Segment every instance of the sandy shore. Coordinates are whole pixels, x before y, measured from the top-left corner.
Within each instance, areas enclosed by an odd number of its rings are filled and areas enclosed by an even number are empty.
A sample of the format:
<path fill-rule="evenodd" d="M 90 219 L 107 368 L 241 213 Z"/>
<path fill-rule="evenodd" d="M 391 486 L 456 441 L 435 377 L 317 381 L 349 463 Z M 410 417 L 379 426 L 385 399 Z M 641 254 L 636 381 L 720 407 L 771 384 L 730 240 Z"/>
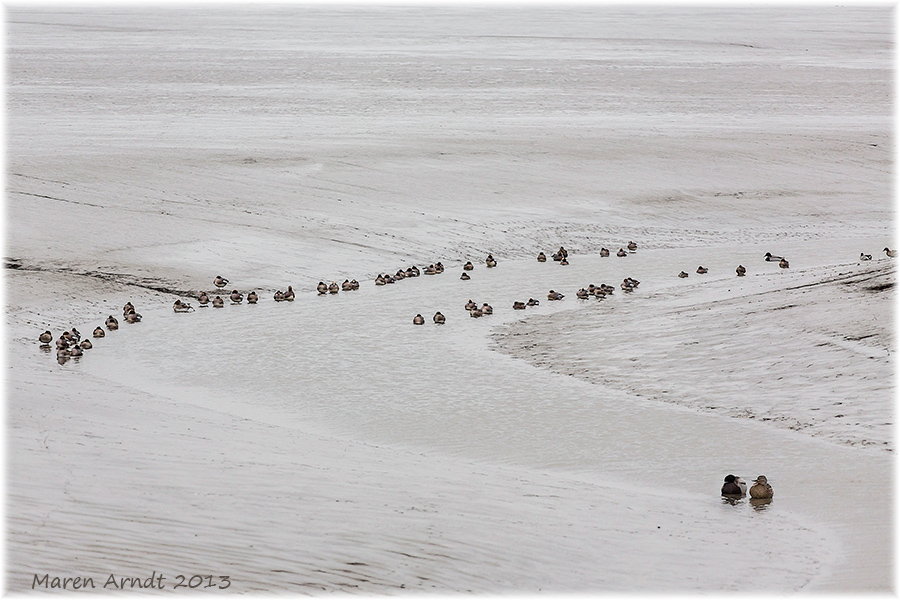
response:
<path fill-rule="evenodd" d="M 586 7 L 542 10 L 285 8 L 10 9 L 7 14 L 8 122 L 6 292 L 8 455 L 6 589 L 31 591 L 35 576 L 108 578 L 201 575 L 224 592 L 553 592 L 884 591 L 892 589 L 892 508 L 871 487 L 893 469 L 894 262 L 880 248 L 893 246 L 890 10 L 877 8 L 743 10 Z M 41 331 L 92 330 L 129 300 L 145 318 L 99 339 L 85 357 L 60 364 L 36 343 Z M 174 299 L 191 301 L 221 273 L 240 291 L 259 290 L 261 303 L 173 314 Z M 729 471 L 750 479 L 763 472 L 777 489 L 771 504 L 724 503 L 717 491 Z M 376 288 L 375 275 L 442 260 L 446 273 Z M 617 292 L 605 301 L 577 301 L 575 291 L 591 283 L 615 285 Z M 360 291 L 319 298 L 315 285 L 358 278 Z M 533 259 L 562 245 L 572 253 L 569 267 Z M 492 316 L 472 319 L 463 307 L 469 298 L 495 306 Z M 272 293 L 291 284 L 295 302 L 274 304 Z M 789 270 L 761 260 L 766 251 L 789 257 Z M 631 295 L 617 288 L 624 276 L 642 282 Z M 530 296 L 542 303 L 521 313 L 511 305 Z M 458 279 L 466 259 L 477 263 L 469 282 Z M 623 259 L 614 254 L 631 239 L 639 249 Z M 549 288 L 566 293 L 562 303 L 545 301 Z M 436 309 L 448 316 L 443 328 L 429 322 Z M 488 252 L 501 262 L 495 270 L 482 263 Z"/>

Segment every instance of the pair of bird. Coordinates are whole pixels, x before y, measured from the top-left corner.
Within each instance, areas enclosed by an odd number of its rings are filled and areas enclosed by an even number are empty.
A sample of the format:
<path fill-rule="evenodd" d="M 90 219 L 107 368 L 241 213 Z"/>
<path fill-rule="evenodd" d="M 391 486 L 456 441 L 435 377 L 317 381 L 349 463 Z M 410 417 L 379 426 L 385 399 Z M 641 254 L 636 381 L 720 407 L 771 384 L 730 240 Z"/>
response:
<path fill-rule="evenodd" d="M 721 492 L 722 496 L 743 496 L 747 494 L 747 485 L 742 478 L 730 474 L 725 477 L 723 486 Z M 751 498 L 758 499 L 769 499 L 773 498 L 773 489 L 764 475 L 760 475 L 754 480 L 754 484 L 749 490 Z"/>
<path fill-rule="evenodd" d="M 438 310 L 433 317 L 433 322 L 436 324 L 445 324 L 445 316 Z M 423 325 L 425 321 L 423 316 L 420 314 L 418 314 L 414 317 L 413 324 L 418 325 Z"/>

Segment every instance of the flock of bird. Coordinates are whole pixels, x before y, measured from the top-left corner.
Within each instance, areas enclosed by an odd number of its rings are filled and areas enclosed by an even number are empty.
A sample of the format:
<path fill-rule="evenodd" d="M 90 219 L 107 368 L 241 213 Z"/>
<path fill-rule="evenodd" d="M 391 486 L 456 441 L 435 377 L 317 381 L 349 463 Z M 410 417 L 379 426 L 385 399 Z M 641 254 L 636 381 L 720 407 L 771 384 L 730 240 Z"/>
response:
<path fill-rule="evenodd" d="M 69 331 L 65 331 L 56 341 L 58 359 L 61 364 L 70 358 L 83 356 L 83 351 L 92 348 L 90 340 L 82 340 L 79 332 L 74 327 Z M 388 285 L 407 278 L 444 273 L 444 267 L 441 262 L 435 262 L 421 271 L 415 266 L 399 270 L 393 275 L 382 273 L 375 278 L 375 286 Z M 598 287 L 593 284 L 580 288 L 576 294 L 579 299 L 585 300 L 593 297 L 601 301 L 614 292 L 614 287 L 601 283 Z M 329 286 L 320 280 L 316 288 L 319 295 L 333 294 L 359 289 L 359 282 L 354 279 L 345 281 L 339 286 L 335 280 Z M 198 295 L 199 308 L 224 308 L 225 300 L 218 294 L 212 298 L 204 291 Z M 493 307 L 485 302 L 480 306 L 470 299 L 465 306 L 471 317 L 477 318 L 493 313 Z M 123 320 L 128 323 L 139 323 L 142 318 L 129 301 L 123 308 Z M 274 295 L 275 302 L 292 301 L 296 298 L 292 287 L 288 286 L 286 291 L 277 290 Z M 568 265 L 568 251 L 562 246 L 551 255 L 551 259 L 561 265 Z M 778 262 L 780 268 L 789 269 L 789 263 L 785 257 L 772 255 L 769 251 L 763 256 L 766 262 Z M 641 282 L 627 276 L 619 286 L 626 293 L 632 293 Z M 173 310 L 177 313 L 191 312 L 195 309 L 188 303 L 178 299 L 173 303 Z M 54 337 L 50 330 L 39 335 L 41 347 L 49 350 Z M 527 302 L 515 301 L 512 308 L 516 310 L 524 310 L 528 307 L 539 305 L 539 301 L 530 297 Z M 625 248 L 619 248 L 617 256 L 624 257 L 637 251 L 637 243 L 629 241 Z M 240 305 L 246 297 L 235 288 L 228 297 L 233 305 Z M 468 273 L 474 269 L 473 263 L 469 261 L 463 265 L 461 280 L 472 279 Z M 104 324 L 109 331 L 118 330 L 119 321 L 110 315 Z M 230 281 L 219 275 L 212 281 L 216 288 L 225 288 Z M 547 295 L 548 301 L 558 301 L 566 297 L 561 293 L 551 289 Z M 255 290 L 246 294 L 247 304 L 256 304 L 260 298 Z M 431 318 L 435 324 L 446 324 L 446 317 L 439 311 Z M 488 268 L 497 267 L 497 260 L 489 253 L 484 262 Z M 93 332 L 94 339 L 106 336 L 103 328 L 98 326 Z M 743 277 L 748 272 L 742 264 L 736 268 L 736 276 Z M 413 318 L 413 324 L 422 325 L 426 321 L 420 313 Z M 894 258 L 899 252 L 885 247 L 884 251 L 887 257 Z M 543 251 L 537 255 L 537 261 L 543 263 L 548 260 Z M 860 253 L 860 261 L 872 260 L 871 254 Z M 695 270 L 699 274 L 707 274 L 709 270 L 701 265 Z M 610 257 L 610 251 L 602 247 L 600 257 Z M 690 275 L 682 270 L 677 276 L 684 279 Z"/>

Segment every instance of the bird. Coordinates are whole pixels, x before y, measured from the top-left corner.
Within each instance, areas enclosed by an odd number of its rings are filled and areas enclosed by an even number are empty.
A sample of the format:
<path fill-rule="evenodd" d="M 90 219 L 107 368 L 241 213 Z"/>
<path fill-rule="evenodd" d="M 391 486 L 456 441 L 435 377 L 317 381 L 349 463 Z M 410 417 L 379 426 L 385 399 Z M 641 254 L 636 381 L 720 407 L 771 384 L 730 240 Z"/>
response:
<path fill-rule="evenodd" d="M 746 268 L 741 265 L 739 265 L 736 269 L 737 276 L 741 277 L 745 276 L 746 272 Z"/>
<path fill-rule="evenodd" d="M 529 298 L 529 299 L 526 304 L 528 305 L 526 306 L 534 306 L 539 305 L 539 301 L 535 299 L 531 298 Z"/>
<path fill-rule="evenodd" d="M 341 290 L 344 291 L 352 291 L 353 287 L 349 280 L 345 280 L 341 285 Z"/>
<path fill-rule="evenodd" d="M 325 295 L 328 291 L 328 286 L 322 281 L 320 281 L 317 286 L 317 292 L 321 295 Z M 376 281 L 376 285 L 383 285 L 384 283 L 382 275 L 379 275 Z M 382 280 L 381 284 L 378 283 L 378 279 Z"/>
<path fill-rule="evenodd" d="M 872 260 L 872 256 L 873 255 L 869 254 L 860 253 L 860 261 L 867 261 Z"/>
<path fill-rule="evenodd" d="M 413 320 L 413 324 L 418 325 L 423 325 L 425 321 L 424 320 L 423 316 L 421 314 L 417 314 L 414 318 Z"/>
<path fill-rule="evenodd" d="M 474 266 L 471 261 L 469 261 L 464 264 L 463 269 L 467 271 L 469 270 L 473 270 L 474 268 Z"/>
<path fill-rule="evenodd" d="M 627 252 L 624 249 L 620 248 L 617 253 L 618 258 L 619 257 L 623 257 L 627 256 Z"/>
<path fill-rule="evenodd" d="M 682 278 L 686 278 L 690 276 L 689 275 L 687 272 L 683 271 L 681 271 L 678 275 L 678 277 Z"/>
<path fill-rule="evenodd" d="M 102 328 L 98 326 L 93 332 L 93 337 L 96 338 L 101 338 L 105 337 L 105 332 Z"/>
<path fill-rule="evenodd" d="M 491 315 L 493 313 L 493 309 L 492 306 L 487 303 L 484 303 L 480 310 L 481 310 L 483 314 L 487 315 Z"/>
<path fill-rule="evenodd" d="M 200 307 L 205 307 L 209 304 L 210 300 L 209 297 L 206 292 L 201 292 L 201 293 L 198 298 L 198 301 L 200 305 Z"/>
<path fill-rule="evenodd" d="M 216 287 L 220 288 L 224 288 L 229 282 L 228 280 L 219 275 L 217 275 L 214 280 L 213 282 Z"/>
<path fill-rule="evenodd" d="M 281 290 L 277 290 L 274 295 L 273 297 L 276 302 L 280 302 L 284 301 L 284 294 Z"/>
<path fill-rule="evenodd" d="M 135 309 L 129 300 L 124 306 L 123 309 L 123 316 L 135 312 Z"/>
<path fill-rule="evenodd" d="M 754 481 L 754 485 L 749 489 L 751 498 L 764 499 L 773 498 L 773 487 L 767 482 L 767 478 L 763 475 L 761 475 Z"/>
<path fill-rule="evenodd" d="M 561 258 L 567 258 L 568 254 L 567 250 L 562 246 L 561 245 L 557 253 Z"/>
<path fill-rule="evenodd" d="M 559 263 L 561 266 L 565 266 L 569 265 L 569 263 L 566 257 L 562 257 L 562 258 L 559 262 Z"/>
<path fill-rule="evenodd" d="M 444 267 L 440 261 L 435 264 L 435 269 L 436 273 L 441 273 L 444 271 Z"/>
<path fill-rule="evenodd" d="M 785 269 L 789 268 L 789 263 L 786 259 L 782 258 L 779 263 L 779 267 L 783 269 Z"/>
<path fill-rule="evenodd" d="M 577 298 L 582 299 L 586 299 L 589 297 L 589 293 L 586 289 L 582 288 L 576 292 L 576 294 Z"/>
<path fill-rule="evenodd" d="M 249 304 L 256 304 L 258 301 L 258 294 L 254 291 L 250 291 L 247 296 L 248 305 Z"/>
<path fill-rule="evenodd" d="M 747 486 L 743 479 L 734 475 L 730 474 L 724 478 L 724 484 L 721 490 L 721 495 L 732 496 L 744 496 L 747 491 Z"/>
<path fill-rule="evenodd" d="M 465 305 L 465 309 L 469 311 L 473 310 L 477 308 L 477 304 L 470 299 Z"/>
<path fill-rule="evenodd" d="M 214 308 L 223 308 L 224 306 L 224 301 L 220 296 L 216 296 L 212 301 L 212 304 Z"/>
<path fill-rule="evenodd" d="M 287 289 L 284 293 L 283 296 L 283 300 L 286 301 L 293 301 L 295 297 L 295 294 L 293 290 L 292 291 L 292 286 L 289 285 Z"/>
<path fill-rule="evenodd" d="M 182 312 L 188 312 L 194 309 L 188 304 L 183 302 L 177 298 L 173 305 L 173 309 L 175 313 Z"/>
<path fill-rule="evenodd" d="M 433 265 L 429 265 L 429 266 L 425 268 L 424 273 L 426 275 L 432 275 L 437 274 L 437 271 L 435 266 Z"/>
<path fill-rule="evenodd" d="M 633 252 L 637 250 L 637 245 L 633 241 L 629 241 L 627 245 L 628 250 Z"/>
<path fill-rule="evenodd" d="M 118 321 L 110 314 L 105 322 L 105 326 L 106 326 L 108 330 L 118 330 Z"/>
<path fill-rule="evenodd" d="M 340 293 L 339 292 L 339 287 L 337 283 L 333 281 L 330 285 L 328 289 L 329 293 L 334 294 Z"/>
<path fill-rule="evenodd" d="M 527 305 L 523 302 L 519 301 L 515 301 L 513 304 L 513 309 L 516 310 L 525 310 Z"/>
<path fill-rule="evenodd" d="M 445 322 L 445 316 L 439 311 L 433 316 L 433 320 L 435 324 L 444 324 Z"/>
<path fill-rule="evenodd" d="M 382 286 L 386 284 L 385 280 L 381 274 L 380 274 L 376 277 L 375 281 L 375 285 L 378 286 Z M 320 295 L 326 293 L 321 290 L 322 289 L 316 288 L 320 291 L 319 292 Z M 427 270 L 426 269 L 426 274 L 429 274 Z M 325 284 L 320 284 L 320 286 Z M 327 288 L 326 286 L 326 290 L 327 292 Z"/>
<path fill-rule="evenodd" d="M 564 295 L 558 292 L 553 291 L 555 290 L 550 290 L 548 293 L 548 300 L 552 300 L 552 301 L 564 299 Z"/>
<path fill-rule="evenodd" d="M 605 248 L 601 248 L 600 252 L 600 256 L 603 257 L 609 257 L 610 253 L 610 252 L 607 248 L 603 247 Z"/>
<path fill-rule="evenodd" d="M 540 252 L 537 257 L 537 261 L 540 262 L 546 262 L 547 259 L 545 254 L 542 252 Z"/>
<path fill-rule="evenodd" d="M 89 340 L 85 339 L 87 340 L 83 340 L 80 344 L 81 349 L 90 349 L 92 348 L 92 344 Z"/>
<path fill-rule="evenodd" d="M 470 313 L 470 317 L 476 318 L 480 317 L 484 314 L 482 310 L 477 307 L 469 311 Z"/>
<path fill-rule="evenodd" d="M 887 257 L 892 257 L 890 258 L 896 257 L 898 252 L 895 248 L 895 250 L 890 250 L 889 248 L 885 247 L 883 251 L 886 253 Z"/>
<path fill-rule="evenodd" d="M 141 315 L 135 312 L 126 314 L 124 318 L 126 322 L 131 323 L 136 323 L 141 321 L 142 317 Z"/>
<path fill-rule="evenodd" d="M 83 350 L 77 345 L 69 349 L 69 356 L 74 357 L 74 358 L 81 357 L 83 354 Z"/>
<path fill-rule="evenodd" d="M 698 274 L 706 274 L 708 271 L 708 269 L 704 267 L 701 265 L 700 267 L 699 265 L 696 271 Z"/>
<path fill-rule="evenodd" d="M 497 262 L 490 253 L 486 259 L 486 264 L 488 268 L 496 267 L 497 266 Z"/>
<path fill-rule="evenodd" d="M 360 285 L 358 281 L 354 279 L 350 281 L 351 286 L 352 290 L 358 290 Z"/>
<path fill-rule="evenodd" d="M 49 330 L 39 335 L 39 340 L 41 344 L 47 346 L 53 341 L 53 336 Z"/>
<path fill-rule="evenodd" d="M 233 290 L 230 295 L 230 298 L 233 304 L 239 304 L 241 303 L 243 299 L 243 295 L 237 290 Z"/>
<path fill-rule="evenodd" d="M 461 275 L 460 279 L 463 280 L 469 280 L 472 278 L 465 272 L 464 271 Z"/>
<path fill-rule="evenodd" d="M 783 257 L 779 256 L 775 256 L 768 252 L 765 255 L 765 260 L 768 262 L 778 261 L 783 260 Z"/>

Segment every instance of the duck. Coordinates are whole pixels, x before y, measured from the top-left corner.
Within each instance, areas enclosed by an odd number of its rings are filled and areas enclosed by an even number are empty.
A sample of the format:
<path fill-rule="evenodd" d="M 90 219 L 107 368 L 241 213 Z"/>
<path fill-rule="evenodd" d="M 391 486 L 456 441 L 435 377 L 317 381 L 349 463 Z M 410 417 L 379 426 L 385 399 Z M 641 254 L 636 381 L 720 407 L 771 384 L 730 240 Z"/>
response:
<path fill-rule="evenodd" d="M 328 291 L 328 286 L 321 280 L 317 285 L 317 292 L 321 295 L 325 295 Z M 376 285 L 382 285 L 384 284 L 383 280 L 381 284 L 378 283 L 378 279 L 383 279 L 381 275 L 376 279 Z"/>
<path fill-rule="evenodd" d="M 633 252 L 637 250 L 637 245 L 633 241 L 629 241 L 627 245 L 628 250 Z"/>
<path fill-rule="evenodd" d="M 869 254 L 860 253 L 859 261 L 868 261 L 872 260 L 872 256 L 873 255 Z"/>
<path fill-rule="evenodd" d="M 561 258 L 567 258 L 568 254 L 567 250 L 562 246 L 561 245 L 557 253 Z"/>
<path fill-rule="evenodd" d="M 556 300 L 560 300 L 564 298 L 564 295 L 558 292 L 553 291 L 555 290 L 550 290 L 548 294 L 548 300 L 554 301 Z"/>
<path fill-rule="evenodd" d="M 526 303 L 519 301 L 515 301 L 513 304 L 513 309 L 516 310 L 525 310 L 526 308 Z"/>
<path fill-rule="evenodd" d="M 468 261 L 464 264 L 463 269 L 467 271 L 475 269 L 474 268 L 474 266 L 471 261 Z"/>
<path fill-rule="evenodd" d="M 465 305 L 465 309 L 469 311 L 473 310 L 473 309 L 477 308 L 477 304 L 470 299 Z"/>
<path fill-rule="evenodd" d="M 421 314 L 417 314 L 414 318 L 413 320 L 413 324 L 416 325 L 423 325 L 425 321 L 424 322 L 424 318 Z"/>
<path fill-rule="evenodd" d="M 76 343 L 80 341 L 81 337 L 81 335 L 79 331 L 74 327 L 71 330 L 71 339 Z"/>
<path fill-rule="evenodd" d="M 275 302 L 280 302 L 284 301 L 284 294 L 281 290 L 277 290 L 274 294 L 273 298 Z"/>
<path fill-rule="evenodd" d="M 433 320 L 435 324 L 444 324 L 445 322 L 445 316 L 439 311 L 433 316 Z"/>
<path fill-rule="evenodd" d="M 283 300 L 286 301 L 292 302 L 295 298 L 295 294 L 292 288 L 293 287 L 289 285 L 287 289 L 284 293 L 283 296 Z"/>
<path fill-rule="evenodd" d="M 90 340 L 84 339 L 80 344 L 80 348 L 83 350 L 88 349 L 92 349 L 92 344 Z"/>
<path fill-rule="evenodd" d="M 61 359 L 67 359 L 70 355 L 70 351 L 66 348 L 58 348 L 57 353 L 57 357 Z M 61 363 L 62 365 L 62 360 Z"/>
<path fill-rule="evenodd" d="M 620 248 L 617 253 L 618 258 L 619 257 L 623 257 L 627 256 L 627 252 L 624 249 Z"/>
<path fill-rule="evenodd" d="M 386 284 L 385 279 L 384 281 L 383 275 L 379 274 L 376 278 L 375 281 L 375 285 L 378 286 L 382 286 Z M 323 294 L 325 292 L 319 291 L 320 294 Z M 427 275 L 427 270 L 426 273 Z"/>
<path fill-rule="evenodd" d="M 105 326 L 106 326 L 108 330 L 118 330 L 118 321 L 110 314 L 105 322 Z"/>
<path fill-rule="evenodd" d="M 766 499 L 773 498 L 773 487 L 767 482 L 767 478 L 763 475 L 759 475 L 755 481 L 754 479 L 754 484 L 749 491 L 751 498 L 760 499 Z"/>
<path fill-rule="evenodd" d="M 779 267 L 783 269 L 785 269 L 789 268 L 789 263 L 786 259 L 782 258 L 779 263 Z"/>
<path fill-rule="evenodd" d="M 708 271 L 708 269 L 704 267 L 701 265 L 700 267 L 699 265 L 696 271 L 698 274 L 706 274 Z"/>
<path fill-rule="evenodd" d="M 335 294 L 339 293 L 339 287 L 337 283 L 336 282 L 332 282 L 329 287 L 328 290 L 330 294 Z"/>
<path fill-rule="evenodd" d="M 83 356 L 83 352 L 81 348 L 77 345 L 68 350 L 69 356 L 76 358 Z"/>
<path fill-rule="evenodd" d="M 248 305 L 249 304 L 255 304 L 257 303 L 259 298 L 257 293 L 254 291 L 250 291 L 247 296 Z"/>
<path fill-rule="evenodd" d="M 533 298 L 529 298 L 529 299 L 526 304 L 528 305 L 526 306 L 534 306 L 539 305 L 539 301 Z"/>
<path fill-rule="evenodd" d="M 624 280 L 627 281 L 632 287 L 636 288 L 638 287 L 640 282 L 637 280 L 630 277 L 628 277 Z"/>
<path fill-rule="evenodd" d="M 217 275 L 213 282 L 216 287 L 219 288 L 224 288 L 229 282 L 228 280 L 219 275 Z"/>
<path fill-rule="evenodd" d="M 887 247 L 885 247 L 883 251 L 884 252 L 885 252 L 887 257 L 889 257 L 893 258 L 897 256 L 898 252 L 895 248 L 895 250 L 891 250 Z"/>
<path fill-rule="evenodd" d="M 742 496 L 746 495 L 747 489 L 747 485 L 741 478 L 731 474 L 729 474 L 724 479 L 724 484 L 721 490 L 721 494 L 724 496 Z"/>
<path fill-rule="evenodd" d="M 137 323 L 141 321 L 142 317 L 139 313 L 134 312 L 128 314 L 124 316 L 125 321 L 129 323 Z"/>
<path fill-rule="evenodd" d="M 465 272 L 464 271 L 461 275 L 460 279 L 463 280 L 469 280 L 472 278 Z"/>
<path fill-rule="evenodd" d="M 741 265 L 739 265 L 736 269 L 737 276 L 742 277 L 746 275 L 746 268 Z"/>
<path fill-rule="evenodd" d="M 587 289 L 581 288 L 576 293 L 577 298 L 582 299 L 587 299 L 590 294 Z"/>
<path fill-rule="evenodd" d="M 469 311 L 470 313 L 470 317 L 476 318 L 480 317 L 484 314 L 482 310 L 478 308 L 474 308 L 473 310 Z"/>
<path fill-rule="evenodd" d="M 53 334 L 48 330 L 39 335 L 39 342 L 43 345 L 48 346 L 53 340 Z"/>
<path fill-rule="evenodd" d="M 569 263 L 566 257 L 562 257 L 562 258 L 559 262 L 561 266 L 565 266 L 569 265 Z"/>
<path fill-rule="evenodd" d="M 429 265 L 429 266 L 425 268 L 424 273 L 426 275 L 432 275 L 437 274 L 437 271 L 435 266 L 433 265 Z"/>
<path fill-rule="evenodd" d="M 96 338 L 101 338 L 105 337 L 105 332 L 102 328 L 98 326 L 93 332 L 93 337 Z"/>
<path fill-rule="evenodd" d="M 173 305 L 173 309 L 175 313 L 184 312 L 188 312 L 194 309 L 188 304 L 183 302 L 177 298 Z"/>
<path fill-rule="evenodd" d="M 206 292 L 201 292 L 201 293 L 198 298 L 198 301 L 200 305 L 200 307 L 207 307 L 210 301 L 209 297 Z"/>
<path fill-rule="evenodd" d="M 537 261 L 543 263 L 547 260 L 546 256 L 543 252 L 539 252 L 537 256 Z"/>
<path fill-rule="evenodd" d="M 444 267 L 440 261 L 435 264 L 435 269 L 436 273 L 441 273 L 444 271 Z"/>
<path fill-rule="evenodd" d="M 395 279 L 389 274 L 385 274 L 384 276 L 384 280 L 385 284 L 391 284 L 395 283 Z"/>
<path fill-rule="evenodd" d="M 57 349 L 64 349 L 68 348 L 70 344 L 68 339 L 62 336 L 60 338 L 56 340 L 56 345 Z"/>
<path fill-rule="evenodd" d="M 341 285 L 342 292 L 343 291 L 352 291 L 353 287 L 349 280 L 345 280 Z"/>
<path fill-rule="evenodd" d="M 492 306 L 487 303 L 484 303 L 480 309 L 484 315 L 490 315 L 494 312 Z"/>
<path fill-rule="evenodd" d="M 493 258 L 491 254 L 489 254 L 486 259 L 486 265 L 488 268 L 492 268 L 497 266 L 497 261 Z"/>
<path fill-rule="evenodd" d="M 360 285 L 358 281 L 354 279 L 350 281 L 352 291 L 353 290 L 358 290 Z"/>
<path fill-rule="evenodd" d="M 237 290 L 233 290 L 230 295 L 230 298 L 233 304 L 240 304 L 243 300 L 243 295 Z"/>
<path fill-rule="evenodd" d="M 607 248 L 603 247 L 602 247 L 600 251 L 600 256 L 603 257 L 608 257 L 610 256 L 610 252 Z"/>
<path fill-rule="evenodd" d="M 410 274 L 411 272 L 411 276 L 416 277 L 417 277 L 421 275 L 421 273 L 417 266 L 413 265 L 408 270 Z"/>
<path fill-rule="evenodd" d="M 123 316 L 135 312 L 135 309 L 131 302 L 128 302 L 124 305 L 123 310 Z"/>
<path fill-rule="evenodd" d="M 678 275 L 678 277 L 682 278 L 686 278 L 690 276 L 689 275 L 687 272 L 683 271 L 681 271 Z"/>
<path fill-rule="evenodd" d="M 765 261 L 770 262 L 784 260 L 784 258 L 780 256 L 775 256 L 768 252 L 765 255 Z"/>
<path fill-rule="evenodd" d="M 627 293 L 632 292 L 634 288 L 633 287 L 630 282 L 626 279 L 620 284 L 621 289 Z"/>
<path fill-rule="evenodd" d="M 394 275 L 395 280 L 400 280 L 405 279 L 406 275 L 404 271 L 402 269 L 398 269 L 398 270 Z"/>
<path fill-rule="evenodd" d="M 214 308 L 223 308 L 224 306 L 224 301 L 221 297 L 217 295 L 212 301 L 212 304 Z"/>
<path fill-rule="evenodd" d="M 551 255 L 551 259 L 556 262 L 557 262 L 561 261 L 563 257 L 562 255 L 558 253 L 555 253 Z"/>

